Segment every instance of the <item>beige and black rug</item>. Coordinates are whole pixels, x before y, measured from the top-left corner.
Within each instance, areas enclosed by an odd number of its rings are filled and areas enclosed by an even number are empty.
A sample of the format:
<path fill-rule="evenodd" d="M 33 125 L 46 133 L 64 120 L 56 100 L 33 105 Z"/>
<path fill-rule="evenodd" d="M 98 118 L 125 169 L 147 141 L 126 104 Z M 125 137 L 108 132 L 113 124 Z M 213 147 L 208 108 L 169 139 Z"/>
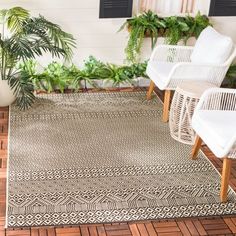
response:
<path fill-rule="evenodd" d="M 197 161 L 190 160 L 189 156 L 191 147 L 177 142 L 170 137 L 168 125 L 161 122 L 161 105 L 157 98 L 148 103 L 143 92 L 124 93 L 115 93 L 68 94 L 62 95 L 41 95 L 33 108 L 25 112 L 18 111 L 14 105 L 10 109 L 10 127 L 8 189 L 8 201 L 7 226 L 11 227 L 90 223 L 112 222 L 197 216 L 210 216 L 236 213 L 236 195 L 230 190 L 228 203 L 221 204 L 219 198 L 220 176 L 202 153 Z"/>

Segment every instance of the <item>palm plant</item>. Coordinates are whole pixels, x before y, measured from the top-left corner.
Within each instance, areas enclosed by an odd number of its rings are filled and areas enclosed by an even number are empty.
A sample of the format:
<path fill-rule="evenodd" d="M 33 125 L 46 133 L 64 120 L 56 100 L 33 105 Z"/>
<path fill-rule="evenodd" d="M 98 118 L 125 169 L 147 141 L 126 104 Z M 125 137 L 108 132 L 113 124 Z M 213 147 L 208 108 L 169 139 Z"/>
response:
<path fill-rule="evenodd" d="M 30 77 L 25 74 L 20 73 L 17 67 L 17 63 L 21 61 L 22 62 L 37 56 L 41 56 L 45 53 L 49 53 L 54 57 L 62 57 L 66 60 L 70 60 L 72 56 L 72 48 L 75 47 L 75 41 L 72 35 L 65 32 L 57 25 L 47 20 L 43 16 L 31 17 L 29 11 L 20 7 L 16 7 L 6 10 L 7 9 L 0 10 L 0 23 L 1 27 L 0 42 L 0 74 L 2 80 L 7 80 L 10 86 L 13 90 L 16 97 L 16 104 L 22 109 L 26 109 L 31 106 L 35 98 L 34 93 L 34 87 Z"/>

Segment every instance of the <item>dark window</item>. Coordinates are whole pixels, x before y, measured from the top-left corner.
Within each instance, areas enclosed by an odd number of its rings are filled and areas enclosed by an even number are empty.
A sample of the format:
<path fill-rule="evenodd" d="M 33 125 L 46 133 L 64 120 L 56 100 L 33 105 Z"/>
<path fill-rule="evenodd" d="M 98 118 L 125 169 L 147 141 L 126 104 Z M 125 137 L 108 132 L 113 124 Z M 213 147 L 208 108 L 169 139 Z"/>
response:
<path fill-rule="evenodd" d="M 100 9 L 99 18 L 125 18 L 130 17 L 132 16 L 132 12 L 133 0 L 100 0 Z"/>
<path fill-rule="evenodd" d="M 209 15 L 212 16 L 236 16 L 236 0 L 211 0 L 210 10 Z"/>

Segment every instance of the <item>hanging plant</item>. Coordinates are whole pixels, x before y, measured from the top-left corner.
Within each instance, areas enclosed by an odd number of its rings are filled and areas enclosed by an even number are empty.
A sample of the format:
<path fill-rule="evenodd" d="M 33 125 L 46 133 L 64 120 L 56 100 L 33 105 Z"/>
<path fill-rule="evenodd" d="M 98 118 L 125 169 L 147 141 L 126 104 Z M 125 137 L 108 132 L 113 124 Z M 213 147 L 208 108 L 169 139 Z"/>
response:
<path fill-rule="evenodd" d="M 128 44 L 125 50 L 127 58 L 127 61 L 134 63 L 138 61 L 142 45 L 143 45 L 143 41 L 146 35 L 150 36 L 151 40 L 151 47 L 154 48 L 156 44 L 158 38 L 159 32 L 160 29 L 164 29 L 166 26 L 164 20 L 158 17 L 157 14 L 156 14 L 151 11 L 150 11 L 143 13 L 143 14 L 127 20 L 121 27 L 119 31 L 123 30 L 126 26 L 127 27 L 130 33 L 130 38 L 129 36 Z"/>
<path fill-rule="evenodd" d="M 207 16 L 198 13 L 195 18 L 188 15 L 184 17 L 173 16 L 162 18 L 155 13 L 149 10 L 149 11 L 137 16 L 127 20 L 121 27 L 119 31 L 128 28 L 129 34 L 129 39 L 127 45 L 125 49 L 126 57 L 127 61 L 133 63 L 138 62 L 141 50 L 145 36 L 149 36 L 151 40 L 151 46 L 152 50 L 155 47 L 158 37 L 165 37 L 166 43 L 171 44 L 177 44 L 183 38 L 185 44 L 190 37 L 198 37 L 202 30 L 208 26 L 211 25 Z"/>
<path fill-rule="evenodd" d="M 176 44 L 184 37 L 184 34 L 188 32 L 190 28 L 189 27 L 185 21 L 184 17 L 171 16 L 164 19 L 165 20 L 166 28 L 165 36 L 166 38 L 166 42 L 169 44 L 175 45 Z"/>
<path fill-rule="evenodd" d="M 189 38 L 192 37 L 198 38 L 203 29 L 205 29 L 208 25 L 212 26 L 212 25 L 209 20 L 209 18 L 205 15 L 201 15 L 199 11 L 196 16 L 194 18 L 188 15 L 184 18 L 185 21 L 189 28 L 188 31 L 184 32 L 183 37 L 185 44 Z"/>

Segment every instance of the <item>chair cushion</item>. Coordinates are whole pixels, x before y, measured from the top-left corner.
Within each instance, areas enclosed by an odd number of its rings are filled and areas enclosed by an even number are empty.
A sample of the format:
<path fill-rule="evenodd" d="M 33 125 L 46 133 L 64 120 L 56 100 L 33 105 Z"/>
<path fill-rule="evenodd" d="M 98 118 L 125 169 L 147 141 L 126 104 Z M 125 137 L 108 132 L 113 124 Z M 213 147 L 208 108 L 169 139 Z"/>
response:
<path fill-rule="evenodd" d="M 200 35 L 196 42 L 194 49 L 191 56 L 191 61 L 195 63 L 204 63 L 217 64 L 221 64 L 225 62 L 229 57 L 233 47 L 233 42 L 231 38 L 223 35 L 219 33 L 214 29 L 209 26 L 203 30 Z"/>
<path fill-rule="evenodd" d="M 176 63 L 165 62 L 155 61 L 149 61 L 147 66 L 147 70 L 146 72 L 147 74 L 150 78 L 156 85 L 156 86 L 162 90 L 164 90 L 168 84 L 168 77 L 172 69 L 176 64 Z"/>
<path fill-rule="evenodd" d="M 201 130 L 196 130 L 198 134 L 199 134 L 202 138 L 201 133 L 205 133 L 204 134 L 203 136 L 208 137 L 210 141 L 215 143 L 215 145 L 219 145 L 222 149 L 226 146 L 236 133 L 236 124 L 235 126 L 236 118 L 236 111 L 208 110 L 201 110 L 194 114 L 194 122 L 198 122 L 198 127 L 201 127 Z M 207 140 L 203 140 L 207 143 L 208 145 Z"/>

